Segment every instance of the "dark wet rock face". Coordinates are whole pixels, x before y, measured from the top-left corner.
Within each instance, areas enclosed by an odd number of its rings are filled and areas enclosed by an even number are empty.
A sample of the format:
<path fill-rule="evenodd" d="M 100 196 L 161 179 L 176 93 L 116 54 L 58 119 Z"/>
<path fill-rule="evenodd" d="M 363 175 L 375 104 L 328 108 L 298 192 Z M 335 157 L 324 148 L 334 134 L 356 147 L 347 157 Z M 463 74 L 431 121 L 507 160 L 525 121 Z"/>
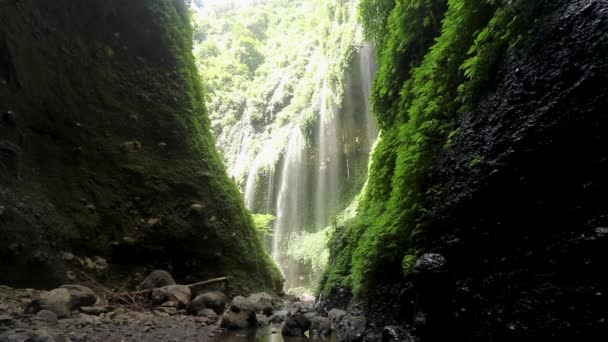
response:
<path fill-rule="evenodd" d="M 604 275 L 608 265 L 608 207 L 606 197 L 608 190 L 608 73 L 608 1 L 552 0 L 541 2 L 537 28 L 516 48 L 511 48 L 502 56 L 490 85 L 477 104 L 470 110 L 460 114 L 457 125 L 459 129 L 451 144 L 440 153 L 435 169 L 443 194 L 434 210 L 425 252 L 405 279 L 382 285 L 372 294 L 364 329 L 351 320 L 351 329 L 340 329 L 341 340 L 377 341 L 369 333 L 381 331 L 383 340 L 409 340 L 408 333 L 420 341 L 462 341 L 597 340 L 608 333 L 608 285 Z"/>

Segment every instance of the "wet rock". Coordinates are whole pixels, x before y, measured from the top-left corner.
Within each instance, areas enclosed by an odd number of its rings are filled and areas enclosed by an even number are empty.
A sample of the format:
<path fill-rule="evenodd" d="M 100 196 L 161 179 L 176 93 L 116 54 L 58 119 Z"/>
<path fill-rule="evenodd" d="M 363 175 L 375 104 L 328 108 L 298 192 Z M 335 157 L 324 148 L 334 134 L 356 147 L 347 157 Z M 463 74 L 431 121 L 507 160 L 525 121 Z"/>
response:
<path fill-rule="evenodd" d="M 167 302 L 174 302 L 177 308 L 185 308 L 190 301 L 191 295 L 191 291 L 187 286 L 181 285 L 171 285 L 158 288 L 153 290 L 151 294 L 151 298 L 154 304 L 160 305 Z"/>
<path fill-rule="evenodd" d="M 446 260 L 441 254 L 435 253 L 426 253 L 419 257 L 414 266 L 412 270 L 412 273 L 420 275 L 428 275 L 439 274 L 445 271 L 446 264 Z"/>
<path fill-rule="evenodd" d="M 141 283 L 140 288 L 144 290 L 147 289 L 152 289 L 170 285 L 175 285 L 176 283 L 171 274 L 165 271 L 161 270 L 155 270 L 148 275 Z"/>
<path fill-rule="evenodd" d="M 271 318 L 271 322 L 274 323 L 282 323 L 286 321 L 290 315 L 290 312 L 286 310 L 279 310 L 281 311 L 276 311 Z"/>
<path fill-rule="evenodd" d="M 350 315 L 348 319 L 344 320 L 343 324 L 340 324 L 336 329 L 341 338 L 342 341 L 361 341 L 366 334 L 367 330 L 367 322 L 365 318 L 361 317 L 352 317 Z"/>
<path fill-rule="evenodd" d="M 204 211 L 204 207 L 200 204 L 192 204 L 189 209 L 191 215 L 201 215 Z"/>
<path fill-rule="evenodd" d="M 334 326 L 338 324 L 346 315 L 346 312 L 342 310 L 336 309 L 331 309 L 328 313 L 328 317 Z"/>
<path fill-rule="evenodd" d="M 310 334 L 313 338 L 317 338 L 329 336 L 331 335 L 332 329 L 331 322 L 329 318 L 320 316 L 317 316 L 311 319 Z"/>
<path fill-rule="evenodd" d="M 36 318 L 41 320 L 49 324 L 53 324 L 57 323 L 58 319 L 58 315 L 55 313 L 51 311 L 47 310 L 41 310 L 36 314 Z"/>
<path fill-rule="evenodd" d="M 25 340 L 25 342 L 67 342 L 71 340 L 61 333 L 51 332 L 46 329 L 38 329 L 32 336 Z"/>
<path fill-rule="evenodd" d="M 311 321 L 302 313 L 296 313 L 287 319 L 282 329 L 282 335 L 292 337 L 301 337 L 305 336 L 305 332 L 309 330 L 311 325 Z"/>
<path fill-rule="evenodd" d="M 213 291 L 211 292 L 203 293 L 195 298 L 190 304 L 187 311 L 191 314 L 196 314 L 200 311 L 204 309 L 212 309 L 218 316 L 224 312 L 226 306 L 227 300 L 226 296 L 222 293 L 217 291 Z"/>
<path fill-rule="evenodd" d="M 84 286 L 78 285 L 64 285 L 59 288 L 68 290 L 70 295 L 70 310 L 78 309 L 83 306 L 91 306 L 95 304 L 98 300 L 97 295 L 89 288 Z"/>
<path fill-rule="evenodd" d="M 271 319 L 270 321 L 270 317 L 267 316 L 262 314 L 257 314 L 256 317 L 258 325 L 258 327 L 265 327 L 269 325 L 270 325 Z"/>
<path fill-rule="evenodd" d="M 135 140 L 134 141 L 130 141 L 122 143 L 120 146 L 121 151 L 125 153 L 131 153 L 136 152 L 140 150 L 142 146 L 140 142 L 139 142 Z"/>
<path fill-rule="evenodd" d="M 197 312 L 196 316 L 199 317 L 203 317 L 208 319 L 210 323 L 214 324 L 215 323 L 219 320 L 219 317 L 217 313 L 213 310 L 209 308 L 205 308 Z"/>
<path fill-rule="evenodd" d="M 248 297 L 254 306 L 257 312 L 268 316 L 272 315 L 274 310 L 273 305 L 273 300 L 272 296 L 267 293 L 264 292 L 260 293 L 254 294 Z"/>
<path fill-rule="evenodd" d="M 11 316 L 7 315 L 0 315 L 0 327 L 7 326 L 11 325 L 13 323 L 13 319 Z"/>
<path fill-rule="evenodd" d="M 228 311 L 224 315 L 221 325 L 222 328 L 231 329 L 243 329 L 255 327 L 257 326 L 257 319 L 254 307 L 250 300 L 240 296 L 236 296 L 233 300 Z"/>
<path fill-rule="evenodd" d="M 85 306 L 78 309 L 83 313 L 89 315 L 98 316 L 102 314 L 112 312 L 113 308 L 105 306 Z"/>
<path fill-rule="evenodd" d="M 382 342 L 408 342 L 413 341 L 412 337 L 400 326 L 389 325 L 384 327 L 382 331 Z"/>
<path fill-rule="evenodd" d="M 42 293 L 39 298 L 32 300 L 25 310 L 25 314 L 35 314 L 43 310 L 51 311 L 58 315 L 60 318 L 69 316 L 70 312 L 70 298 L 71 300 L 70 292 L 64 288 L 60 288 L 54 290 Z"/>

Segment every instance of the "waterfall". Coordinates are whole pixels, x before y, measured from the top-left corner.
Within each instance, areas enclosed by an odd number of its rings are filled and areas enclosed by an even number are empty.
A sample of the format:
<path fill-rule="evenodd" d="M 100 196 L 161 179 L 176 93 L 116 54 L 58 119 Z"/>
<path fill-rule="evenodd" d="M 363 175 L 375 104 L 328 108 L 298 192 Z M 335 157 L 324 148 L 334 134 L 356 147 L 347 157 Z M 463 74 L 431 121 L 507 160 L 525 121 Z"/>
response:
<path fill-rule="evenodd" d="M 280 242 L 289 233 L 295 230 L 299 225 L 299 206 L 302 205 L 301 201 L 301 194 L 304 193 L 306 166 L 306 147 L 305 138 L 300 130 L 297 126 L 292 129 L 287 147 L 284 154 L 280 177 L 280 184 L 278 190 L 276 209 L 276 218 L 272 243 L 272 255 L 275 260 L 280 262 Z"/>
<path fill-rule="evenodd" d="M 339 168 L 341 167 L 339 159 L 339 153 L 340 149 L 338 135 L 338 126 L 339 122 L 336 108 L 330 97 L 332 93 L 325 82 L 324 82 L 321 88 L 318 127 L 318 153 L 316 163 L 316 185 L 314 209 L 315 226 L 319 229 L 323 227 L 327 224 L 329 212 L 328 207 L 336 198 L 338 183 Z"/>
<path fill-rule="evenodd" d="M 327 65 L 323 64 L 318 69 L 319 74 L 316 93 L 312 107 L 316 108 L 317 120 L 305 136 L 295 117 L 291 126 L 283 127 L 264 142 L 264 146 L 249 165 L 245 184 L 243 189 L 247 208 L 256 213 L 271 213 L 276 217 L 272 237 L 267 240 L 268 247 L 273 258 L 280 267 L 286 280 L 285 289 L 306 285 L 313 279 L 306 269 L 290 256 L 285 255 L 286 243 L 293 233 L 314 233 L 330 225 L 332 216 L 338 213 L 348 198 L 341 198 L 347 191 L 351 191 L 367 170 L 369 153 L 378 135 L 375 119 L 370 115 L 370 90 L 376 70 L 374 45 L 366 44 L 360 48 L 345 73 L 343 93 L 333 89 L 325 75 Z M 248 165 L 247 154 L 252 152 L 251 143 L 255 141 L 251 128 L 242 127 L 239 150 L 232 162 L 231 174 L 239 175 L 242 168 Z M 341 93 L 341 98 L 335 98 Z"/>
<path fill-rule="evenodd" d="M 366 43 L 360 48 L 359 66 L 361 77 L 361 90 L 363 94 L 363 98 L 365 107 L 365 112 L 369 114 L 366 117 L 366 130 L 368 142 L 372 143 L 378 137 L 378 130 L 375 119 L 371 114 L 371 107 L 370 103 L 371 93 L 371 86 L 376 74 L 377 68 L 375 57 L 375 46 L 371 43 Z"/>
<path fill-rule="evenodd" d="M 241 137 L 241 142 L 239 145 L 239 150 L 236 159 L 232 161 L 231 166 L 228 171 L 229 175 L 234 178 L 238 178 L 245 170 L 248 160 L 249 156 L 250 132 L 251 127 L 247 126 L 243 130 Z"/>
<path fill-rule="evenodd" d="M 254 162 L 248 173 L 245 188 L 244 198 L 246 207 L 251 211 L 255 211 L 255 200 L 257 181 L 260 165 L 259 154 L 254 161 Z"/>

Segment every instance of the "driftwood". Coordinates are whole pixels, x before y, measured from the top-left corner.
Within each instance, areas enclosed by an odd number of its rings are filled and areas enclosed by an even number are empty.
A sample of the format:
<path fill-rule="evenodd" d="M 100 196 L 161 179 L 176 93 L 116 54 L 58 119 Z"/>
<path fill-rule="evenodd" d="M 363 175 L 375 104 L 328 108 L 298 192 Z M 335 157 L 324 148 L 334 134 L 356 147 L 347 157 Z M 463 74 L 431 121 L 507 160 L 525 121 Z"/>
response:
<path fill-rule="evenodd" d="M 144 301 L 147 296 L 156 289 L 147 289 L 144 290 L 116 293 L 109 291 L 107 298 L 109 301 L 116 302 L 121 302 L 129 304 L 135 304 L 138 302 Z M 229 277 L 221 277 L 186 285 L 193 293 L 199 292 L 201 288 L 204 288 L 205 286 L 217 283 L 224 283 L 225 289 L 225 293 L 228 297 L 229 293 L 229 283 L 230 281 Z"/>

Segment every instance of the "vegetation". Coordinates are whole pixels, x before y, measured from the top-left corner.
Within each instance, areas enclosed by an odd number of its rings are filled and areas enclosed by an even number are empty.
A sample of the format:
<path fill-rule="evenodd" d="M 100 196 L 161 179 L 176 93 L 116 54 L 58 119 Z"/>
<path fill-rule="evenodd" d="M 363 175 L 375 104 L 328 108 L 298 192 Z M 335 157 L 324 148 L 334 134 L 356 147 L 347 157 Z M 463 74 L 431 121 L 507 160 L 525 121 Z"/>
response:
<path fill-rule="evenodd" d="M 525 2 L 500 0 L 403 0 L 395 1 L 363 0 L 360 5 L 360 12 L 367 36 L 374 38 L 378 47 L 379 69 L 372 91 L 373 110 L 384 132 L 372 156 L 367 187 L 362 197 L 357 217 L 342 230 L 337 230 L 332 236 L 330 262 L 321 290 L 328 291 L 337 286 L 352 288 L 356 294 L 364 295 L 388 277 L 398 277 L 398 270 L 408 273 L 424 246 L 424 237 L 430 222 L 430 212 L 440 193 L 433 175 L 433 164 L 438 153 L 453 133 L 458 112 L 476 100 L 490 76 L 492 68 L 508 46 L 521 40 L 519 32 L 525 26 L 517 11 Z M 481 156 L 471 161 L 472 166 L 483 161 Z"/>
<path fill-rule="evenodd" d="M 189 275 L 203 278 L 231 274 L 237 287 L 272 291 L 280 287 L 281 275 L 257 238 L 251 216 L 246 210 L 236 184 L 227 176 L 225 166 L 216 150 L 204 101 L 204 95 L 192 52 L 192 29 L 188 10 L 181 1 L 163 0 L 137 1 L 106 0 L 83 3 L 51 2 L 0 2 L 1 67 L 0 106 L 18 113 L 23 124 L 0 131 L 0 136 L 19 145 L 19 175 L 2 178 L 2 203 L 10 203 L 11 207 L 23 202 L 35 211 L 23 216 L 17 215 L 2 224 L 0 245 L 22 242 L 33 255 L 37 250 L 58 258 L 45 260 L 45 268 L 58 273 L 56 283 L 66 277 L 59 252 L 68 250 L 78 255 L 98 255 L 123 265 L 172 268 L 177 279 Z M 25 265 L 35 256 L 11 256 L 22 258 L 13 265 Z M 11 71 L 11 89 L 6 85 L 4 69 Z M 193 204 L 199 205 L 200 215 L 193 215 L 190 209 Z M 31 134 L 30 127 L 35 127 L 36 134 Z M 41 218 L 32 223 L 31 217 Z"/>

